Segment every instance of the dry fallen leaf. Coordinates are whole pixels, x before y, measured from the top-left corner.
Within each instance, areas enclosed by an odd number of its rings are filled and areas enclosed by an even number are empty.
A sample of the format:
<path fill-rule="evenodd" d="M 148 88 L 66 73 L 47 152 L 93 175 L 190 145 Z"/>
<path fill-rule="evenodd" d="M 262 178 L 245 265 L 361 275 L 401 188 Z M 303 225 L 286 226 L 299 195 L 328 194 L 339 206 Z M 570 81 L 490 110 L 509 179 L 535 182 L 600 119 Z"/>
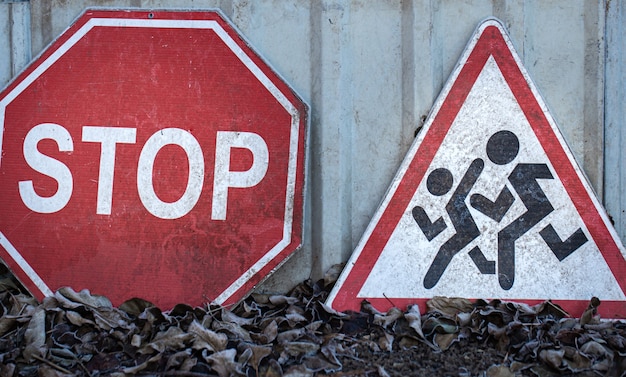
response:
<path fill-rule="evenodd" d="M 39 307 L 33 313 L 24 333 L 24 337 L 25 347 L 23 353 L 25 359 L 29 362 L 33 362 L 37 359 L 40 359 L 46 352 L 46 346 L 45 311 L 43 308 Z"/>
<path fill-rule="evenodd" d="M 508 366 L 502 365 L 494 365 L 490 367 L 489 367 L 486 372 L 486 377 L 515 377 L 515 373 L 510 370 Z"/>
<path fill-rule="evenodd" d="M 395 323 L 399 318 L 403 317 L 403 312 L 398 308 L 390 308 L 386 314 L 375 314 L 374 317 L 373 324 L 386 328 L 391 324 Z"/>
<path fill-rule="evenodd" d="M 210 362 L 212 369 L 216 371 L 220 377 L 224 377 L 245 376 L 245 375 L 239 368 L 239 364 L 235 360 L 235 356 L 237 355 L 237 351 L 234 349 L 227 349 L 222 351 L 212 354 L 205 359 Z"/>
<path fill-rule="evenodd" d="M 448 316 L 453 317 L 460 312 L 471 312 L 473 308 L 471 301 L 463 298 L 456 298 L 442 297 L 438 296 L 431 299 L 427 302 L 428 311 L 437 311 L 442 313 Z"/>
<path fill-rule="evenodd" d="M 196 319 L 189 325 L 188 332 L 194 336 L 194 339 L 192 348 L 197 350 L 200 349 L 207 349 L 213 352 L 218 352 L 225 349 L 228 342 L 228 338 L 226 334 L 222 333 L 218 333 L 204 327 Z"/>

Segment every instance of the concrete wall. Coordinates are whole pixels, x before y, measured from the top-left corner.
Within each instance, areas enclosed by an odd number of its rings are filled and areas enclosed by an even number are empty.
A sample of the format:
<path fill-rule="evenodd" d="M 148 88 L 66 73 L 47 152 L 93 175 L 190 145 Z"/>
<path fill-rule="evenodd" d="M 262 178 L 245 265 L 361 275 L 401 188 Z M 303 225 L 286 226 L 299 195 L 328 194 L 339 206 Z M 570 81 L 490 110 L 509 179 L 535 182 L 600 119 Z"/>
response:
<path fill-rule="evenodd" d="M 0 84 L 4 84 L 56 37 L 87 7 L 196 8 L 220 8 L 251 43 L 312 107 L 305 246 L 262 286 L 265 291 L 281 291 L 310 276 L 318 279 L 331 265 L 347 260 L 383 196 L 414 137 L 415 132 L 427 114 L 478 22 L 489 16 L 496 16 L 504 22 L 526 67 L 550 108 L 574 154 L 600 196 L 604 194 L 621 236 L 626 235 L 625 222 L 620 218 L 626 206 L 621 198 L 621 148 L 608 139 L 606 163 L 604 157 L 604 126 L 605 98 L 607 102 L 608 135 L 619 134 L 624 117 L 624 41 L 624 7 L 620 1 L 564 0 L 555 1 L 491 0 L 458 1 L 344 0 L 260 0 L 126 0 L 33 0 L 29 2 L 0 2 Z M 607 90 L 605 95 L 605 49 L 607 54 Z M 605 43 L 605 29 L 611 46 Z"/>

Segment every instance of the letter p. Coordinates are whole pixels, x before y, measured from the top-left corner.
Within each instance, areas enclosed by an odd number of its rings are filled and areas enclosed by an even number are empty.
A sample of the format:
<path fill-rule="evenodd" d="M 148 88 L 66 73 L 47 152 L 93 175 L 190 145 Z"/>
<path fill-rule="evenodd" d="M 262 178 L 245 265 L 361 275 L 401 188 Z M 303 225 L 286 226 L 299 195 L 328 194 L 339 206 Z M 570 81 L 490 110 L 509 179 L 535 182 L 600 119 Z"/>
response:
<path fill-rule="evenodd" d="M 260 135 L 250 132 L 218 131 L 216 139 L 216 153 L 213 188 L 212 209 L 212 220 L 226 220 L 228 192 L 229 187 L 240 188 L 247 188 L 255 186 L 264 178 L 268 168 L 269 162 L 269 154 L 267 144 Z M 230 171 L 230 154 L 232 148 L 242 148 L 247 149 L 252 153 L 253 159 L 252 166 L 246 171 Z"/>

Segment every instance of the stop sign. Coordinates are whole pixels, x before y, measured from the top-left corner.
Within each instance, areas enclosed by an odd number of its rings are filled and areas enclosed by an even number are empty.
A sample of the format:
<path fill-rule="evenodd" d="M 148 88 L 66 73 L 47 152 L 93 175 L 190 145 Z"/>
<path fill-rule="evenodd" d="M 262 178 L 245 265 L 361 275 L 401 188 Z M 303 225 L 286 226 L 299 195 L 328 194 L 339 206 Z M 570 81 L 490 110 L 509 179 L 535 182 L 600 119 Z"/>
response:
<path fill-rule="evenodd" d="M 86 11 L 74 24 L 0 94 L 0 256 L 19 279 L 39 299 L 64 285 L 107 295 L 116 305 L 132 297 L 142 297 L 164 308 L 183 302 L 194 306 L 210 301 L 228 305 L 239 300 L 301 245 L 307 107 L 217 12 L 123 11 Z"/>

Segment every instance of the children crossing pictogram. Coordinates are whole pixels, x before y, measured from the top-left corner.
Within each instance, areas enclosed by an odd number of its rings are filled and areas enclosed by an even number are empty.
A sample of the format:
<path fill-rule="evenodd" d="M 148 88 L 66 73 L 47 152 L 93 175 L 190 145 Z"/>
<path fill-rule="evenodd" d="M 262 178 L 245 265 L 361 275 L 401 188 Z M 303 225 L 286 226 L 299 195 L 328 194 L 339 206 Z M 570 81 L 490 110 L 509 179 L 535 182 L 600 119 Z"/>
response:
<path fill-rule="evenodd" d="M 365 298 L 380 310 L 416 303 L 421 304 L 435 296 L 512 299 L 531 303 L 551 299 L 573 315 L 581 315 L 593 295 L 603 300 L 598 312 L 605 317 L 626 317 L 626 253 L 608 218 L 562 137 L 552 117 L 517 56 L 500 22 L 490 18 L 479 26 L 399 170 L 386 195 L 326 302 L 336 310 L 358 309 Z"/>
<path fill-rule="evenodd" d="M 518 163 L 508 178 L 515 191 L 527 210 L 520 216 L 498 232 L 497 244 L 498 254 L 498 279 L 502 289 L 509 290 L 513 285 L 515 277 L 515 241 L 531 229 L 555 209 L 538 183 L 537 179 L 554 179 L 546 164 L 536 164 Z M 424 287 L 429 289 L 435 286 L 454 256 L 481 234 L 465 202 L 469 192 L 483 170 L 484 163 L 481 158 L 473 160 L 447 205 L 446 210 L 454 227 L 457 232 L 442 245 L 430 266 L 424 279 Z M 496 165 L 505 165 L 510 163 L 517 157 L 519 149 L 519 141 L 516 135 L 510 131 L 504 130 L 494 133 L 489 139 L 486 146 L 486 153 L 490 161 Z M 560 262 L 585 243 L 588 239 L 580 227 L 564 241 L 561 240 L 553 226 L 549 223 L 539 233 Z M 494 202 L 479 193 L 472 194 L 470 201 L 472 207 L 499 223 L 516 200 L 505 185 Z M 431 194 L 439 196 L 446 194 L 452 186 L 452 175 L 447 168 L 437 168 L 430 173 L 427 179 L 427 189 Z M 435 223 L 431 223 L 423 207 L 415 206 L 412 211 L 412 215 L 429 242 L 447 227 L 440 216 Z M 481 274 L 495 274 L 495 262 L 486 259 L 479 247 L 475 246 L 468 253 Z"/>

